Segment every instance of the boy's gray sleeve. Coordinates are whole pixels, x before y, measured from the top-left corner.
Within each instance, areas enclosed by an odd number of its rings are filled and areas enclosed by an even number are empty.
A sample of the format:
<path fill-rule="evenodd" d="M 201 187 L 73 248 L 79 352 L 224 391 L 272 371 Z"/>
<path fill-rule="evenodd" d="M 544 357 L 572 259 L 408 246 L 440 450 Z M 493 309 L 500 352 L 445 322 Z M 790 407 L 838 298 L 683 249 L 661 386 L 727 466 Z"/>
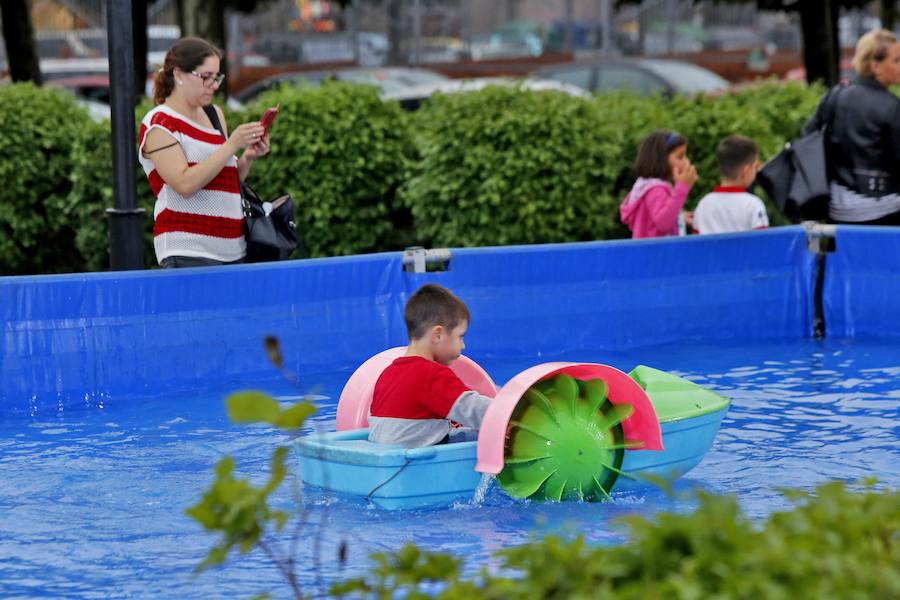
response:
<path fill-rule="evenodd" d="M 491 398 L 479 394 L 475 391 L 470 390 L 462 393 L 456 400 L 446 418 L 468 427 L 479 429 L 487 409 L 491 401 Z"/>

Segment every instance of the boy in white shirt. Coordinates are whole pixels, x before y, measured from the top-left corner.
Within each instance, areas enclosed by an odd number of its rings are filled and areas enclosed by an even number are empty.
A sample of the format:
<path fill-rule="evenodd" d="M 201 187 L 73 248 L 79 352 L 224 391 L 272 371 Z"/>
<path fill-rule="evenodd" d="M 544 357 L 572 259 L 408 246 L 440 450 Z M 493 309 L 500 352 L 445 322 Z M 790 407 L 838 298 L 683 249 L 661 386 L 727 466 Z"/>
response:
<path fill-rule="evenodd" d="M 759 167 L 759 149 L 754 141 L 744 136 L 732 135 L 722 140 L 715 151 L 721 176 L 719 185 L 710 193 L 703 197 L 695 209 L 693 217 L 693 227 L 699 234 L 712 234 L 736 232 L 767 228 L 769 224 L 765 206 L 760 198 L 747 192 L 747 187 L 753 183 Z"/>

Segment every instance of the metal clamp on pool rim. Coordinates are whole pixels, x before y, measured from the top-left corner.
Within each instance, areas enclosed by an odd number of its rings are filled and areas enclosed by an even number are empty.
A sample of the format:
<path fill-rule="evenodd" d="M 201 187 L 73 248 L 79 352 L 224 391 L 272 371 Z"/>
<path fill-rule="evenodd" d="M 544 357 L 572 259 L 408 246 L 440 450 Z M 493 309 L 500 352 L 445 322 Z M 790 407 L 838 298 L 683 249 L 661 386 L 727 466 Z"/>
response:
<path fill-rule="evenodd" d="M 834 252 L 834 244 L 832 241 L 836 236 L 836 225 L 832 224 L 825 224 L 814 221 L 804 221 L 802 224 L 806 231 L 807 241 L 809 250 L 815 253 Z"/>
<path fill-rule="evenodd" d="M 422 273 L 426 272 L 426 265 L 441 265 L 445 270 L 451 259 L 451 252 L 449 248 L 426 249 L 420 246 L 413 246 L 405 249 L 403 255 L 403 265 L 406 272 Z"/>

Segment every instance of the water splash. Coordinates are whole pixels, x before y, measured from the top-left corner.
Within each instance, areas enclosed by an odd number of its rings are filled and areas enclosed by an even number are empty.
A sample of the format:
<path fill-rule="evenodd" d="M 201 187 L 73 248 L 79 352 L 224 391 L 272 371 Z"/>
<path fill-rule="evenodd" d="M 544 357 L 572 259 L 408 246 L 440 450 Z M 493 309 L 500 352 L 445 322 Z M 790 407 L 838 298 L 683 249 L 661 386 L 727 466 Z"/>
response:
<path fill-rule="evenodd" d="M 494 474 L 483 473 L 480 481 L 474 492 L 472 499 L 472 504 L 480 505 L 484 502 L 487 491 L 495 478 Z"/>

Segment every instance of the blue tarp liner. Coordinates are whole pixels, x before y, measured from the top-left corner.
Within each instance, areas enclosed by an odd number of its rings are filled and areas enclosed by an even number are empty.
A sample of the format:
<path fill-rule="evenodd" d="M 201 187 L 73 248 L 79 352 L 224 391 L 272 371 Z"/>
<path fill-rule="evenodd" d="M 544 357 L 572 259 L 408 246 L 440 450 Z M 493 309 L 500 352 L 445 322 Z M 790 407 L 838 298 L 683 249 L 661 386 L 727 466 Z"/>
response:
<path fill-rule="evenodd" d="M 298 373 L 349 370 L 378 351 L 407 342 L 402 314 L 405 301 L 421 283 L 436 282 L 448 286 L 468 303 L 474 319 L 466 338 L 473 358 L 564 355 L 575 351 L 624 349 L 690 339 L 733 340 L 810 337 L 815 256 L 807 250 L 805 231 L 797 226 L 746 234 L 661 240 L 603 242 L 453 250 L 449 271 L 423 274 L 404 273 L 400 253 L 198 269 L 0 278 L 0 319 L 3 345 L 0 363 L 0 413 L 38 413 L 107 397 L 141 397 L 244 384 L 273 377 L 260 341 L 267 333 L 279 336 L 287 366 Z"/>
<path fill-rule="evenodd" d="M 900 337 L 900 238 L 900 227 L 841 226 L 837 227 L 836 242 L 836 251 L 827 255 L 823 296 L 826 330 L 826 336 L 839 338 L 872 337 Z"/>

